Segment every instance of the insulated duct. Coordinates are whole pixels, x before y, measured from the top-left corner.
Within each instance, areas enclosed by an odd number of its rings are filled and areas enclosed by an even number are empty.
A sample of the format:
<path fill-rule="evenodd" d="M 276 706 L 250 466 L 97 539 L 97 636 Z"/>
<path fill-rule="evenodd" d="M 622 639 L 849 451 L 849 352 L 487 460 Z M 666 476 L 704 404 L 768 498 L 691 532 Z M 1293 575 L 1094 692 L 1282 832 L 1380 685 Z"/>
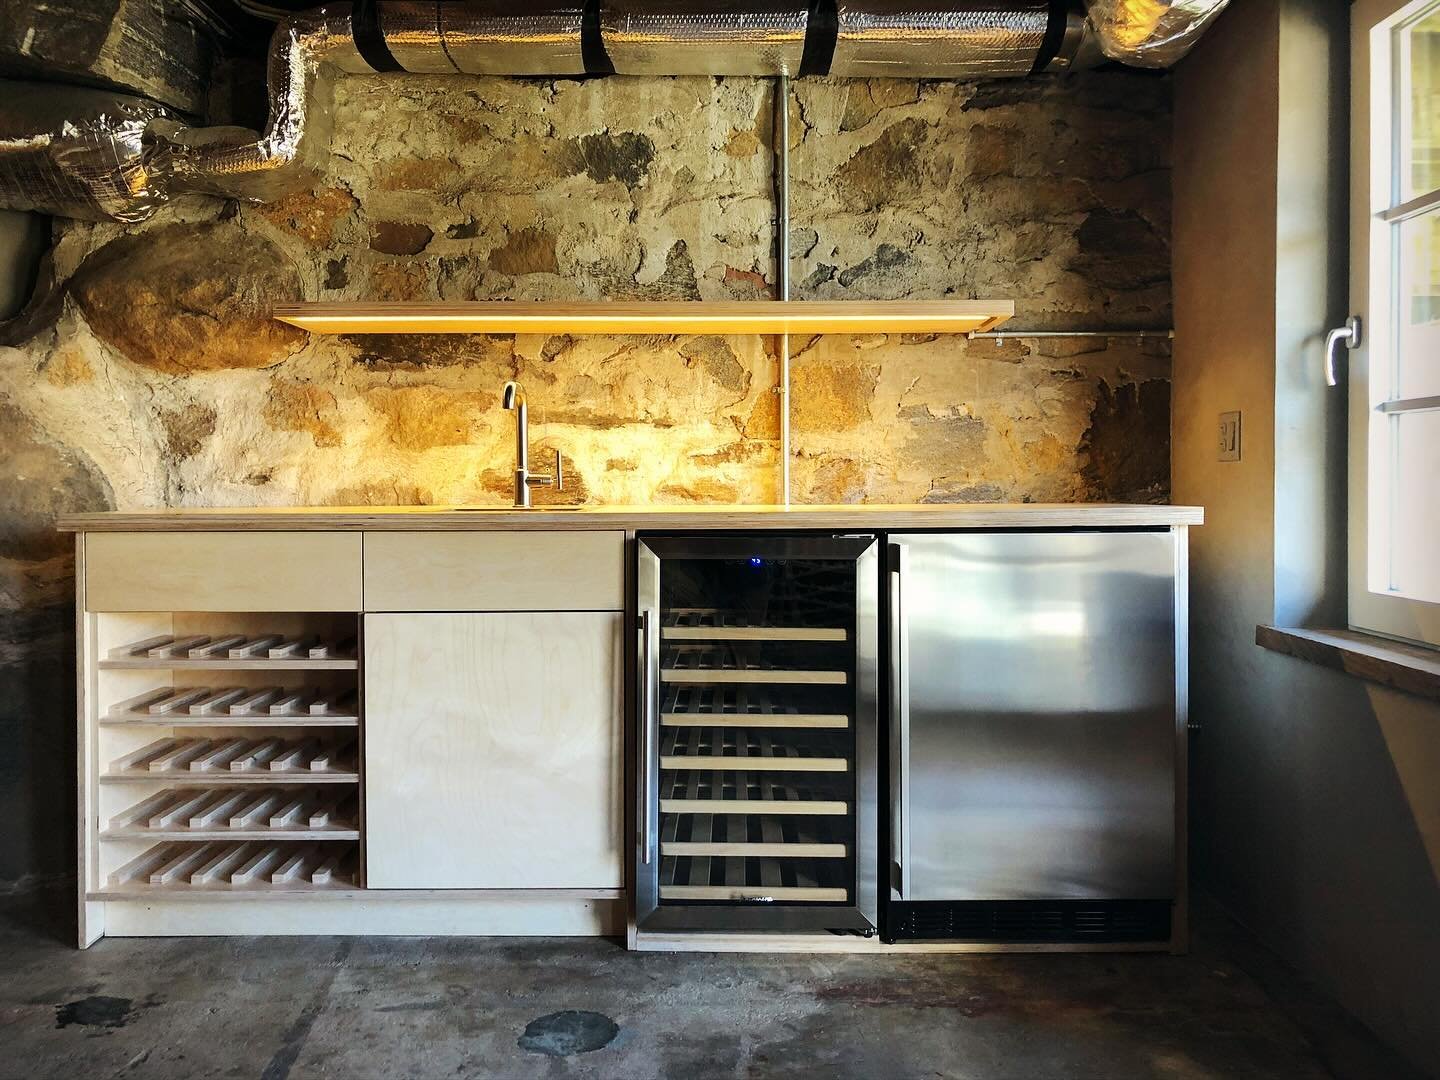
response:
<path fill-rule="evenodd" d="M 846 77 L 956 78 L 961 79 L 1025 76 L 1055 60 L 1055 48 L 1041 59 L 1055 14 L 1047 0 L 1013 0 L 942 7 L 884 0 L 840 0 L 837 12 L 837 37 L 829 74 Z"/>
<path fill-rule="evenodd" d="M 1106 58 L 1133 66 L 1148 68 L 1168 68 L 1179 62 L 1190 50 L 1227 5 L 1230 0 L 1086 0 L 1087 23 Z"/>
<path fill-rule="evenodd" d="M 328 153 L 334 76 L 347 73 L 400 72 L 558 77 L 588 74 L 819 75 L 965 79 L 1013 76 L 1068 67 L 1086 48 L 1085 29 L 1149 66 L 1182 55 L 1226 0 L 1089 0 L 1089 17 L 1082 21 L 1066 0 L 941 0 L 928 4 L 890 0 L 618 0 L 535 0 L 518 13 L 512 0 L 354 0 L 287 17 L 276 26 L 269 54 L 269 120 L 263 134 L 237 128 L 187 126 L 164 108 L 136 98 L 43 101 L 37 91 L 6 92 L 0 110 L 0 205 L 84 218 L 141 221 L 172 195 L 197 192 L 256 201 L 273 200 L 312 181 Z M 112 5 L 164 3 L 160 0 L 104 0 Z"/>

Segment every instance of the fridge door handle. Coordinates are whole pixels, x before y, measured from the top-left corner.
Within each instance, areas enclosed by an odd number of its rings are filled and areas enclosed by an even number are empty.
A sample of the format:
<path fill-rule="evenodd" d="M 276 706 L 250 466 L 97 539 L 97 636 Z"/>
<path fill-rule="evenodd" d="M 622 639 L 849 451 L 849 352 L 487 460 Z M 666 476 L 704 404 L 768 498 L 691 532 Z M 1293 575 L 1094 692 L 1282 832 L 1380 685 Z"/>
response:
<path fill-rule="evenodd" d="M 903 591 L 909 555 L 904 544 L 892 543 L 890 547 L 890 625 L 891 747 L 892 809 L 898 829 L 891 832 L 898 849 L 891 855 L 899 873 L 892 874 L 892 886 L 902 900 L 910 898 L 910 698 L 908 682 L 909 634 Z"/>
<path fill-rule="evenodd" d="M 654 715 L 656 711 L 651 694 L 652 679 L 651 611 L 641 610 L 639 620 L 639 631 L 641 639 L 639 673 L 640 685 L 638 694 L 641 717 L 641 737 L 643 741 L 642 768 L 644 772 L 642 788 L 644 795 L 642 811 L 639 816 L 643 864 L 649 866 L 654 857 L 654 831 L 650 827 L 651 815 L 656 806 L 656 774 L 654 752 L 656 740 Z"/>

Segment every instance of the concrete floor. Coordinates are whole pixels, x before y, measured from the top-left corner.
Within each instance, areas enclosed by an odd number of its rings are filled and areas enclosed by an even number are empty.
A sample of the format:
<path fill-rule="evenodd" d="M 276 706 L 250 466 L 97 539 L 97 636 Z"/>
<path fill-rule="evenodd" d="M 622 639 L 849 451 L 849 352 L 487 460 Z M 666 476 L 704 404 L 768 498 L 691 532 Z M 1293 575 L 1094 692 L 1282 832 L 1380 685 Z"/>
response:
<path fill-rule="evenodd" d="M 68 910 L 62 896 L 50 907 L 0 905 L 0 1077 L 146 1077 L 666 1077 L 984 1078 L 1026 1080 L 1100 1078 L 1397 1078 L 1413 1075 L 1344 1015 L 1311 995 L 1220 915 L 1203 916 L 1191 956 L 832 957 L 628 954 L 611 941 L 518 939 L 115 939 L 81 953 L 62 942 L 43 914 Z"/>

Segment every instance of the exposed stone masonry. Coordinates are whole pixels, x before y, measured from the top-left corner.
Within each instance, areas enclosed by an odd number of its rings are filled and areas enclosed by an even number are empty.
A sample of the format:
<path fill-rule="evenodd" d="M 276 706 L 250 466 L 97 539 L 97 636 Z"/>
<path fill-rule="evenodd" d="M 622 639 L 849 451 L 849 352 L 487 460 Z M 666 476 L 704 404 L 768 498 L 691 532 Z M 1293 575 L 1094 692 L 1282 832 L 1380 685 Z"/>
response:
<path fill-rule="evenodd" d="M 773 296 L 769 83 L 742 79 L 623 79 L 550 82 L 405 76 L 342 80 L 329 166 L 311 189 L 265 207 L 188 197 L 139 227 L 56 222 L 53 287 L 0 341 L 0 441 L 0 810 L 11 821 L 33 820 L 35 799 L 63 806 L 71 750 L 65 728 L 70 542 L 50 531 L 55 513 L 75 509 L 254 504 L 501 503 L 509 497 L 512 418 L 498 407 L 501 383 L 518 377 L 528 391 L 537 459 L 562 448 L 576 482 L 565 496 L 539 488 L 536 500 L 773 502 L 779 494 L 776 342 L 758 337 L 310 337 L 269 319 L 270 304 L 282 300 L 765 299 Z M 1129 72 L 1092 74 L 991 84 L 797 80 L 791 105 L 793 294 L 799 299 L 1014 297 L 1019 327 L 1169 326 L 1169 80 Z M 1162 500 L 1168 495 L 1169 357 L 1163 343 L 995 340 L 882 334 L 792 340 L 796 501 Z M 0 847 L 0 880 L 65 861 L 60 840 L 40 842 L 38 826 Z"/>

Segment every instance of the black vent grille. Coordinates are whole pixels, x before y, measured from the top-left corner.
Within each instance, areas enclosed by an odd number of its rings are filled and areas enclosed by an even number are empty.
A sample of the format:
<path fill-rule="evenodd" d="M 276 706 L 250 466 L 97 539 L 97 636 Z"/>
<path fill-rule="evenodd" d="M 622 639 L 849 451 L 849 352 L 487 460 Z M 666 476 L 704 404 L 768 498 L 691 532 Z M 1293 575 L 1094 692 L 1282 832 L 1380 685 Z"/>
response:
<path fill-rule="evenodd" d="M 893 902 L 889 905 L 886 940 L 965 940 L 985 942 L 1036 943 L 1053 942 L 1152 942 L 1169 940 L 1171 932 L 1171 901 L 947 901 Z"/>

